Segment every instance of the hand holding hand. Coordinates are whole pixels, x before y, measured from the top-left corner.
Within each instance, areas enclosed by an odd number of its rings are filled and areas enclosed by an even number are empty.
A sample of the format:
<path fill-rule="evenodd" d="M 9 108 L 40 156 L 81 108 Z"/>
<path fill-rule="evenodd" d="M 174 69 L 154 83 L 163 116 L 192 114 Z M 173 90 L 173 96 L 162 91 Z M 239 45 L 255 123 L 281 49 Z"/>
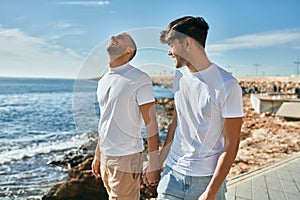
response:
<path fill-rule="evenodd" d="M 160 176 L 159 170 L 148 171 L 146 167 L 146 169 L 145 169 L 142 177 L 143 179 L 143 183 L 147 186 L 157 186 L 159 182 Z"/>
<path fill-rule="evenodd" d="M 210 194 L 206 191 L 203 193 L 202 194 L 198 199 L 199 200 L 216 200 L 216 196 L 214 195 L 208 195 Z"/>

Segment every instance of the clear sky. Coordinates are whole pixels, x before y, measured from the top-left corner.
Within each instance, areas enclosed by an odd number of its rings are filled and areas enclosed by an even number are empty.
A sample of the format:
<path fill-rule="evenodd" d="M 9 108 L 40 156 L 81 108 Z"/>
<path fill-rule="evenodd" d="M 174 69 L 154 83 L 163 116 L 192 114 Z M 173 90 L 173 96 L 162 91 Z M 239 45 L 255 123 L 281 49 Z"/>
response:
<path fill-rule="evenodd" d="M 297 66 L 296 62 L 300 57 L 300 0 L 176 0 L 172 1 L 152 0 L 110 0 L 106 1 L 48 0 L 0 0 L 0 76 L 27 77 L 60 77 L 75 78 L 86 72 L 88 76 L 97 76 L 107 67 L 104 50 L 111 35 L 126 31 L 132 34 L 138 42 L 139 51 L 132 63 L 149 70 L 150 74 L 170 74 L 174 68 L 172 59 L 167 56 L 167 47 L 159 44 L 159 31 L 165 28 L 174 19 L 187 15 L 204 17 L 210 26 L 206 49 L 210 60 L 239 76 L 268 75 L 297 75 Z"/>

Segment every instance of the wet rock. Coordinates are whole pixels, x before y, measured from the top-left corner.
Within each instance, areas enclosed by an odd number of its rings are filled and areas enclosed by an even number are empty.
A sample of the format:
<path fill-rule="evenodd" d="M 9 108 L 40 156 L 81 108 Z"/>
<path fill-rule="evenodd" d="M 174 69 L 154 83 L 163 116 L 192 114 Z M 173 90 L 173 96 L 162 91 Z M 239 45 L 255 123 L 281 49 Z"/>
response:
<path fill-rule="evenodd" d="M 98 132 L 94 131 L 92 131 L 86 134 L 86 138 L 90 139 L 89 140 L 89 141 L 82 145 L 79 149 L 80 152 L 83 153 L 89 154 L 92 153 L 92 155 L 95 149 L 97 144 Z"/>
<path fill-rule="evenodd" d="M 76 166 L 81 163 L 83 162 L 83 160 L 84 156 L 82 155 L 73 155 L 75 156 L 65 157 L 63 159 L 52 161 L 47 164 L 52 165 L 53 165 L 61 167 L 66 169 L 70 169 L 75 166 Z"/>

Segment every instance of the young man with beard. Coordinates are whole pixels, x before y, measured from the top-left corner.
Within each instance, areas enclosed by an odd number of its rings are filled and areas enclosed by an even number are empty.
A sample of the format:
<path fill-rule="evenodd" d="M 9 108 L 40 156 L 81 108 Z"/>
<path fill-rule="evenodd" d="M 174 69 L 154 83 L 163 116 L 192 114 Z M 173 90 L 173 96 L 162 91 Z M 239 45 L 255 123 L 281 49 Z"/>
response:
<path fill-rule="evenodd" d="M 164 161 L 168 152 L 167 161 L 158 188 L 158 199 L 214 200 L 221 200 L 225 199 L 226 184 L 225 179 L 229 171 L 238 151 L 243 114 L 242 97 L 241 89 L 237 80 L 230 74 L 209 60 L 205 51 L 205 45 L 208 29 L 208 25 L 204 19 L 200 17 L 194 17 L 187 16 L 178 19 L 170 23 L 166 30 L 161 33 L 161 42 L 170 46 L 168 54 L 173 58 L 177 69 L 174 79 L 173 87 L 175 104 L 173 120 L 169 127 L 164 148 L 160 155 L 160 160 Z"/>
<path fill-rule="evenodd" d="M 107 50 L 109 57 L 109 72 L 102 77 L 98 83 L 97 94 L 101 115 L 98 130 L 99 134 L 98 143 L 92 165 L 92 172 L 97 179 L 101 177 L 109 195 L 109 199 L 128 200 L 140 200 L 140 177 L 142 170 L 142 151 L 144 150 L 143 141 L 141 134 L 142 124 L 142 120 L 144 120 L 148 142 L 149 164 L 147 172 L 144 179 L 146 185 L 157 185 L 159 179 L 158 166 L 158 142 L 159 142 L 154 99 L 151 79 L 148 75 L 128 63 L 136 55 L 136 45 L 132 38 L 126 33 L 122 33 L 111 37 Z"/>

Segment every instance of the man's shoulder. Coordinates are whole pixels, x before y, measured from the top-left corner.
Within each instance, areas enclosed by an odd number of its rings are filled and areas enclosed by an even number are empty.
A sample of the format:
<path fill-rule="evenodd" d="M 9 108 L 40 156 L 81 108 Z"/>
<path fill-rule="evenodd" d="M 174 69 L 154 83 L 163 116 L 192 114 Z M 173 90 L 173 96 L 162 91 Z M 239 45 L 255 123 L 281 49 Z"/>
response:
<path fill-rule="evenodd" d="M 232 73 L 227 71 L 221 67 L 215 64 L 214 65 L 216 68 L 219 74 L 222 79 L 223 83 L 232 82 L 238 82 L 236 78 L 234 77 Z"/>
<path fill-rule="evenodd" d="M 129 66 L 131 67 L 130 70 L 131 70 L 135 73 L 142 75 L 147 75 L 147 73 L 146 73 L 137 67 L 132 65 Z"/>
<path fill-rule="evenodd" d="M 145 72 L 138 68 L 134 66 L 130 65 L 130 73 L 133 77 L 138 79 L 142 78 L 143 80 L 143 78 L 148 79 L 150 79 L 150 76 Z"/>

